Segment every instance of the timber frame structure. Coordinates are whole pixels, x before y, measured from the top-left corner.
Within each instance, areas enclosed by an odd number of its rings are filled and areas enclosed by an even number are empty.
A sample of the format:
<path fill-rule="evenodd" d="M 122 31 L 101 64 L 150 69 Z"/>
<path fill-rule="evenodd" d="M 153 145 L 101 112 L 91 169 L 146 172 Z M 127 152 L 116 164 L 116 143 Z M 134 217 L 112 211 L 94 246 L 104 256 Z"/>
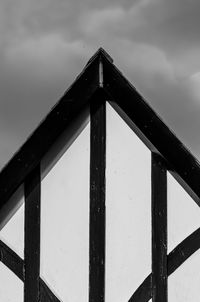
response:
<path fill-rule="evenodd" d="M 16 210 L 17 205 L 11 197 L 23 183 L 24 187 L 25 205 L 25 228 L 24 259 L 22 259 L 4 243 L 0 240 L 0 260 L 24 282 L 24 302 L 60 302 L 40 277 L 40 220 L 41 160 L 64 131 L 68 131 L 69 143 L 71 143 L 78 132 L 78 128 L 81 123 L 83 111 L 90 116 L 90 149 L 90 218 L 89 277 L 89 302 L 105 302 L 105 200 L 106 134 L 106 101 L 113 107 L 150 150 L 152 154 L 151 178 L 152 188 L 152 271 L 129 299 L 129 302 L 146 302 L 152 298 L 153 302 L 167 302 L 168 297 L 167 290 L 167 284 L 168 276 L 174 272 L 184 261 L 200 248 L 200 228 L 186 238 L 171 252 L 167 256 L 167 179 L 166 172 L 169 171 L 200 207 L 200 166 L 198 162 L 169 129 L 131 84 L 129 83 L 115 66 L 112 59 L 101 47 L 89 61 L 83 71 L 64 95 L 21 148 L 14 156 L 0 173 L 0 223 L 3 227 Z"/>

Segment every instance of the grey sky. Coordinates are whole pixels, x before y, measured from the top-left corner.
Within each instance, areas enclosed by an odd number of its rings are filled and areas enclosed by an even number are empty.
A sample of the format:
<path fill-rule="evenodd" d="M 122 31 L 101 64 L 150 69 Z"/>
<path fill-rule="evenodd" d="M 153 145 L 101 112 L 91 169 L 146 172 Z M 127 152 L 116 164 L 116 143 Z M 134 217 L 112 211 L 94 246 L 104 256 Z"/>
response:
<path fill-rule="evenodd" d="M 116 65 L 141 93 L 172 129 L 196 155 L 200 158 L 200 38 L 200 0 L 138 0 L 134 1 L 94 0 L 0 0 L 0 141 L 0 168 L 4 165 L 69 86 L 88 60 L 101 45 L 113 58 Z M 148 214 L 143 211 L 145 199 L 141 201 L 141 190 L 146 199 L 148 188 L 142 191 L 139 177 L 128 178 L 129 182 L 123 181 L 125 171 L 121 170 L 123 163 L 119 167 L 120 151 L 131 152 L 131 148 L 126 148 L 130 136 L 121 135 L 123 150 L 115 146 L 115 156 L 110 157 L 110 163 L 116 168 L 110 176 L 108 184 L 108 215 L 111 232 L 115 235 L 109 245 L 118 244 L 119 251 L 123 250 L 125 237 L 118 236 L 120 231 L 126 233 L 129 222 L 133 223 L 130 236 L 138 235 L 136 222 L 141 223 L 146 235 L 139 235 L 144 242 L 149 243 L 149 248 L 142 245 L 137 248 L 132 240 L 132 248 L 124 249 L 125 257 L 109 252 L 107 258 L 111 260 L 110 273 L 115 268 L 115 277 L 122 266 L 123 283 L 117 277 L 109 288 L 117 288 L 109 294 L 117 295 L 117 290 L 123 292 L 117 284 L 129 287 L 130 291 L 123 290 L 129 296 L 134 289 L 131 283 L 132 279 L 127 277 L 129 260 L 150 259 L 141 257 L 141 250 L 145 253 L 150 252 L 150 208 Z M 188 202 L 183 191 L 178 188 L 175 195 L 171 189 L 173 207 L 170 208 L 170 194 L 169 198 L 169 211 L 175 214 L 174 208 L 181 206 L 181 217 L 177 221 L 177 214 L 169 223 L 170 249 L 199 225 L 199 213 L 196 204 Z M 72 221 L 71 211 L 66 210 L 66 195 L 76 207 L 77 195 L 84 196 L 82 191 L 75 190 L 68 180 L 63 190 L 56 190 L 53 186 L 59 186 L 61 182 L 56 183 L 57 175 L 53 169 L 46 180 L 49 185 L 45 192 L 45 182 L 42 183 L 43 197 L 55 206 L 56 193 L 60 192 L 64 206 L 61 215 L 68 215 L 66 222 Z M 64 242 L 67 233 L 60 235 L 60 228 L 55 229 L 51 218 L 55 216 L 55 210 L 49 202 L 46 230 L 50 235 L 45 237 L 49 244 L 47 248 L 46 266 L 51 270 L 55 251 L 49 251 L 55 238 Z M 82 227 L 82 220 L 78 219 L 80 227 L 66 228 L 73 238 L 81 238 L 84 245 L 88 242 L 84 238 L 89 232 Z M 84 174 L 90 171 L 82 168 L 83 173 L 73 173 L 73 179 L 83 184 L 90 179 Z M 56 293 L 60 294 L 59 286 L 66 290 L 66 280 L 61 274 L 55 287 Z M 62 176 L 65 184 L 70 170 L 59 164 L 54 169 L 64 169 Z M 140 192 L 132 196 L 128 193 L 137 180 L 136 190 Z M 136 171 L 136 164 L 132 161 L 128 168 L 131 173 Z M 137 282 L 140 283 L 150 270 L 150 261 L 146 271 Z M 74 270 L 72 261 L 71 267 L 75 277 L 85 271 Z M 110 135 L 110 142 L 119 142 L 115 135 Z M 188 290 L 187 286 L 179 286 L 181 294 Z M 120 207 L 122 197 L 126 203 L 122 212 Z M 80 155 L 73 159 L 65 158 L 72 165 Z M 150 153 L 147 149 L 149 162 L 149 185 L 150 183 Z M 69 264 L 65 263 L 67 268 L 62 270 L 62 274 L 68 273 Z M 81 142 L 77 149 L 79 153 L 85 145 Z M 199 290 L 199 279 L 195 273 L 196 286 Z M 117 217 L 123 218 L 123 224 L 118 224 Z M 4 281 L 10 293 L 10 283 Z M 84 211 L 78 206 L 81 218 Z M 83 157 L 83 168 L 88 163 Z M 133 252 L 138 253 L 138 258 L 133 257 Z M 114 208 L 111 200 L 117 200 Z M 82 255 L 75 254 L 78 259 L 82 259 Z M 170 301 L 177 301 L 176 294 L 174 300 L 170 296 Z M 119 199 L 113 198 L 112 194 L 116 194 Z M 68 195 L 71 189 L 75 195 Z M 88 212 L 85 206 L 85 220 Z M 115 266 L 119 259 L 121 266 Z M 146 229 L 145 220 L 149 228 L 146 233 Z M 47 228 L 50 224 L 52 228 L 52 232 Z M 79 231 L 84 232 L 84 236 L 80 236 Z M 85 249 L 75 249 L 79 253 Z M 59 223 L 63 223 L 64 219 L 59 219 Z M 66 296 L 65 302 L 71 300 Z M 141 149 L 137 152 L 141 157 Z M 43 233 L 46 227 L 42 225 Z M 194 267 L 199 268 L 199 262 Z M 87 157 L 89 151 L 85 149 Z M 60 211 L 56 217 L 60 218 Z M 183 237 L 179 238 L 180 231 Z M 185 285 L 189 284 L 186 278 Z M 145 170 L 147 165 L 143 162 Z M 176 230 L 174 235 L 171 230 Z M 53 271 L 52 276 L 57 276 Z M 137 205 L 137 211 L 133 210 Z M 175 283 L 175 295 L 177 290 Z M 59 263 L 60 258 L 56 257 Z M 130 255 L 125 254 L 130 251 Z"/>
<path fill-rule="evenodd" d="M 200 10 L 200 2 L 196 0 L 172 0 L 102 1 L 92 0 L 72 1 L 56 0 L 2 0 L 0 4 L 0 108 L 0 166 L 2 167 L 47 113 L 71 83 L 98 47 L 103 46 L 114 59 L 115 63 L 158 112 L 165 121 L 193 152 L 196 156 L 200 157 L 200 141 L 199 137 L 200 121 L 200 34 L 199 30 L 200 24 L 199 14 Z"/>

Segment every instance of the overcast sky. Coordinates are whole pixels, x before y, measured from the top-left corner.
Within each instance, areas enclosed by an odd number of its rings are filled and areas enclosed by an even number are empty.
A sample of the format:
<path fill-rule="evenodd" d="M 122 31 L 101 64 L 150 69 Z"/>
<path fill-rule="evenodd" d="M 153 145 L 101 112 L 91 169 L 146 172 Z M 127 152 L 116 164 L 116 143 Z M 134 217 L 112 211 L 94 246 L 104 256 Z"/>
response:
<path fill-rule="evenodd" d="M 94 0 L 56 0 L 1 0 L 0 5 L 0 138 L 0 168 L 4 165 L 11 156 L 20 146 L 57 101 L 96 50 L 101 46 L 113 57 L 114 62 L 143 95 L 154 108 L 194 154 L 200 158 L 200 58 L 200 2 L 196 0 L 138 0 L 134 1 Z"/>
<path fill-rule="evenodd" d="M 200 17 L 200 0 L 133 0 L 126 1 L 100 0 L 0 0 L 0 169 L 17 150 L 51 108 L 59 99 L 80 72 L 89 59 L 101 45 L 113 58 L 116 65 L 145 98 L 189 149 L 200 159 Z M 141 206 L 141 213 L 146 215 L 142 208 L 144 204 L 138 197 L 139 204 L 133 203 L 132 199 L 136 200 L 137 195 L 128 196 L 127 182 L 122 180 L 123 174 L 120 170 L 124 163 L 119 168 L 120 173 L 110 174 L 110 182 L 108 186 L 108 216 L 114 213 L 109 222 L 112 230 L 119 213 L 124 220 L 119 227 L 125 233 L 129 220 L 128 211 L 132 222 L 131 237 L 133 229 L 137 234 L 137 228 L 133 226 L 137 219 L 144 225 L 143 221 L 149 221 L 146 237 L 150 232 L 150 213 L 147 219 L 138 215 L 139 205 Z M 173 204 L 177 208 L 181 205 L 183 219 L 177 219 L 177 212 L 173 211 L 175 224 L 170 224 L 169 233 L 172 229 L 176 231 L 175 235 L 170 237 L 175 243 L 179 242 L 188 234 L 199 226 L 199 213 L 196 208 L 196 203 L 187 203 L 195 206 L 192 210 L 187 207 L 185 194 L 175 190 Z M 123 197 L 127 194 L 126 202 L 133 207 L 137 206 L 137 211 L 124 207 L 125 211 L 114 207 L 115 212 L 109 212 L 109 200 L 111 192 Z M 61 277 L 57 285 L 50 282 L 60 296 L 68 295 L 65 279 Z M 46 181 L 50 183 L 50 187 L 56 195 L 53 185 L 58 185 L 55 180 L 60 167 L 67 173 L 65 166 L 58 164 L 53 172 Z M 111 261 L 110 271 L 121 258 L 110 253 L 114 251 L 110 248 L 108 252 L 108 257 Z M 119 280 L 122 286 L 124 281 L 131 292 L 124 291 L 126 295 L 130 295 L 136 287 L 132 287 L 131 279 L 124 275 L 123 283 Z M 120 149 L 115 146 L 116 153 L 110 159 L 114 161 L 114 167 L 120 163 Z M 124 249 L 125 255 L 129 250 L 131 255 L 123 258 L 127 263 L 127 268 L 130 259 L 138 260 L 132 256 L 136 246 L 131 249 Z M 90 173 L 83 168 L 83 174 L 77 173 L 81 180 L 73 175 L 81 184 L 82 180 L 89 181 L 89 177 L 85 177 L 84 173 Z M 48 254 L 50 262 L 46 261 L 46 267 L 53 268 L 49 263 L 53 263 L 54 251 Z M 195 270 L 191 275 L 196 282 L 197 293 L 199 289 L 199 279 Z M 131 152 L 132 148 L 126 148 L 126 135 L 121 135 L 122 145 L 126 150 Z M 55 215 L 55 209 L 48 206 L 50 210 L 49 221 L 53 228 L 51 217 Z M 188 283 L 187 279 L 179 291 L 185 295 Z M 83 147 L 88 157 L 88 150 L 82 142 L 77 149 L 80 153 Z M 85 231 L 80 223 L 80 228 L 74 228 L 71 237 L 75 237 L 73 232 Z M 112 283 L 110 289 L 114 287 L 123 293 L 117 283 Z M 46 190 L 46 198 L 49 202 L 49 193 L 54 197 L 53 193 Z M 115 135 L 109 135 L 111 143 L 115 142 Z M 184 233 L 181 238 L 175 237 L 179 231 Z M 7 290 L 10 294 L 10 283 L 4 281 L 7 285 Z M 48 228 L 49 239 L 55 240 Z M 147 265 L 147 271 L 138 283 L 146 276 L 150 269 Z M 64 288 L 66 293 L 59 292 L 59 286 Z M 63 210 L 62 215 L 66 213 L 70 216 L 72 212 Z M 62 176 L 65 181 L 69 179 L 64 172 Z M 116 231 L 114 238 L 122 240 Z M 64 206 L 67 194 L 63 191 Z M 148 248 L 141 246 L 141 250 L 148 252 Z M 131 161 L 133 171 L 136 171 L 134 162 Z M 176 294 L 174 300 L 170 296 L 170 301 L 178 301 Z M 125 268 L 121 273 L 126 274 L 126 266 L 121 262 Z M 135 183 L 137 177 L 128 180 Z M 141 251 L 138 249 L 138 256 L 141 260 Z M 186 301 L 192 301 L 189 293 Z M 193 267 L 199 268 L 199 261 Z M 15 235 L 11 225 L 11 235 Z M 125 185 L 122 189 L 117 183 Z M 119 244 L 121 252 L 123 241 Z M 140 183 L 135 189 L 142 188 Z M 175 295 L 178 288 L 175 283 Z M 140 236 L 147 243 L 145 236 Z M 150 151 L 148 155 L 150 168 Z M 82 191 L 74 193 L 83 195 Z M 170 241 L 170 249 L 174 243 Z M 21 283 L 20 295 L 23 291 Z M 115 297 L 109 301 L 117 301 Z M 75 194 L 73 201 L 78 199 Z M 120 123 L 120 128 L 123 134 L 123 129 Z M 69 163 L 74 163 L 70 157 Z M 83 165 L 89 162 L 83 160 Z M 19 230 L 14 224 L 14 230 Z M 84 249 L 74 249 L 80 252 Z M 82 208 L 78 207 L 81 215 Z M 71 300 L 66 296 L 65 301 Z M 127 135 L 127 142 L 131 141 Z M 78 236 L 82 240 L 86 237 Z M 117 295 L 117 291 L 110 294 Z M 63 274 L 69 271 L 64 269 Z M 115 188 L 123 190 L 118 192 Z M 87 229 L 84 234 L 88 236 Z M 78 270 L 73 273 L 80 274 Z M 139 148 L 138 154 L 142 155 Z M 132 189 L 132 183 L 128 185 Z M 83 292 L 77 292 L 78 296 Z M 145 185 L 149 186 L 146 180 Z"/>

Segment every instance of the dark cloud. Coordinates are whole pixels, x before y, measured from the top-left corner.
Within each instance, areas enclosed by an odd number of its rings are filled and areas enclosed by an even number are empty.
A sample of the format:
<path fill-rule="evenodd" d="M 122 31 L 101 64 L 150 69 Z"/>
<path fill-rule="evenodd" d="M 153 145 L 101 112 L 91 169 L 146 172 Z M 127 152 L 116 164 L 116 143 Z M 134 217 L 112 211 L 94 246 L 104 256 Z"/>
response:
<path fill-rule="evenodd" d="M 170 51 L 170 54 L 183 52 L 192 48 L 200 46 L 199 42 L 200 34 L 199 30 L 200 24 L 199 12 L 200 10 L 200 2 L 196 0 L 192 1 L 184 0 L 164 0 L 158 1 L 150 1 L 151 3 L 144 8 L 141 12 L 141 18 L 144 18 L 145 21 L 143 25 L 135 30 L 132 28 L 134 32 L 133 36 L 140 41 L 144 41 L 158 46 L 165 49 L 165 51 Z"/>

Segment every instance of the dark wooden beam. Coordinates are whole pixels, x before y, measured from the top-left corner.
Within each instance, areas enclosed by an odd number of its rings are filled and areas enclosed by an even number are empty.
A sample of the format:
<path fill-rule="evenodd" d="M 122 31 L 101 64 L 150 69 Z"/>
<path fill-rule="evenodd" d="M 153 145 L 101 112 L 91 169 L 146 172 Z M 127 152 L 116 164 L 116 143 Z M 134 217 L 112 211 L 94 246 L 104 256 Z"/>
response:
<path fill-rule="evenodd" d="M 0 239 L 0 252 L 1 258 L 0 256 L 0 261 L 17 276 L 20 280 L 24 282 L 24 261 L 11 249 L 3 242 Z M 40 301 L 43 302 L 60 302 L 60 301 L 55 295 L 41 278 L 39 278 L 40 292 Z"/>
<path fill-rule="evenodd" d="M 61 302 L 50 289 L 41 278 L 40 281 L 40 301 L 38 302 Z"/>
<path fill-rule="evenodd" d="M 24 261 L 11 249 L 2 241 L 0 239 L 0 252 L 1 258 L 0 256 L 0 261 L 16 275 L 20 280 L 24 281 Z"/>
<path fill-rule="evenodd" d="M 168 166 L 168 170 L 173 173 L 174 176 L 184 188 L 192 197 L 200 207 L 200 188 L 199 184 L 200 174 L 200 167 L 199 163 L 186 147 L 183 144 L 174 134 L 140 94 L 135 88 L 122 74 L 106 57 L 102 57 L 104 76 L 104 89 L 108 94 L 107 98 L 111 101 L 111 104 L 114 108 L 131 128 L 143 141 L 151 151 L 159 153 L 166 161 Z"/>
<path fill-rule="evenodd" d="M 129 302 L 148 302 L 152 297 L 152 274 L 149 274 L 146 278 L 136 290 L 128 301 Z"/>
<path fill-rule="evenodd" d="M 25 237 L 24 260 L 24 302 L 38 302 L 40 297 L 39 296 L 39 286 L 40 264 L 40 202 L 41 190 L 40 169 L 40 165 L 38 165 L 25 180 L 25 186 L 24 184 L 25 192 Z"/>
<path fill-rule="evenodd" d="M 89 302 L 103 302 L 105 298 L 105 168 L 106 160 L 105 162 L 106 140 L 106 106 L 103 94 L 99 93 L 95 95 L 90 104 L 91 121 L 90 123 L 91 127 L 90 140 L 90 227 L 89 268 Z M 102 92 L 100 88 L 98 92 Z"/>
<path fill-rule="evenodd" d="M 169 277 L 177 268 L 178 268 L 194 253 L 199 249 L 200 249 L 200 228 L 199 228 L 191 234 L 172 250 L 167 257 L 167 273 Z M 152 297 L 152 289 L 151 291 L 152 285 L 151 287 L 152 281 L 152 274 L 149 274 L 147 277 L 137 289 L 128 301 L 129 302 L 145 302 L 149 301 Z"/>
<path fill-rule="evenodd" d="M 80 75 L 70 87 L 59 101 L 29 138 L 3 169 L 0 174 L 0 214 L 1 219 L 7 218 L 15 205 L 8 203 L 8 200 L 17 189 L 24 181 L 26 177 L 39 163 L 48 150 L 65 130 L 71 132 L 71 128 L 75 119 L 87 108 L 90 98 L 99 86 L 99 55 L 92 60 L 86 67 Z"/>
<path fill-rule="evenodd" d="M 179 267 L 194 253 L 200 248 L 200 228 L 199 228 L 191 234 L 186 238 L 170 252 L 167 259 L 168 261 L 168 276 L 170 275 Z"/>
<path fill-rule="evenodd" d="M 199 228 L 191 234 L 172 250 L 167 257 L 167 272 L 169 276 L 179 267 L 194 253 L 200 248 L 200 228 Z M 4 243 L 0 239 L 0 253 L 1 257 L 0 259 L 12 272 L 16 274 L 17 277 L 24 281 L 23 270 L 24 272 L 24 261 Z M 152 297 L 151 283 L 152 275 L 153 274 L 149 274 L 139 287 L 138 287 L 129 300 L 129 302 L 145 302 L 149 301 Z M 54 295 L 41 278 L 40 279 L 41 301 L 51 301 L 51 298 L 58 302 L 58 298 Z M 47 297 L 51 297 L 48 300 Z"/>
<path fill-rule="evenodd" d="M 100 49 L 89 61 L 86 67 L 81 74 L 39 126 L 15 155 L 0 173 L 0 216 L 1 220 L 8 217 L 14 205 L 9 203 L 8 200 L 27 176 L 37 165 L 58 137 L 65 130 L 70 130 L 72 124 L 75 119 L 87 106 L 92 95 L 99 88 L 99 59 L 102 63 L 103 75 L 103 88 L 106 92 L 111 103 L 118 112 L 135 132 L 136 132 L 152 151 L 160 153 L 167 162 L 168 168 L 175 177 L 200 206 L 200 188 L 199 184 L 200 174 L 200 166 L 198 162 L 152 109 L 144 99 L 113 64 L 112 60 L 104 50 Z"/>
<path fill-rule="evenodd" d="M 168 298 L 167 291 L 167 174 L 166 169 L 163 163 L 161 156 L 155 153 L 152 153 L 152 302 L 167 302 Z"/>

